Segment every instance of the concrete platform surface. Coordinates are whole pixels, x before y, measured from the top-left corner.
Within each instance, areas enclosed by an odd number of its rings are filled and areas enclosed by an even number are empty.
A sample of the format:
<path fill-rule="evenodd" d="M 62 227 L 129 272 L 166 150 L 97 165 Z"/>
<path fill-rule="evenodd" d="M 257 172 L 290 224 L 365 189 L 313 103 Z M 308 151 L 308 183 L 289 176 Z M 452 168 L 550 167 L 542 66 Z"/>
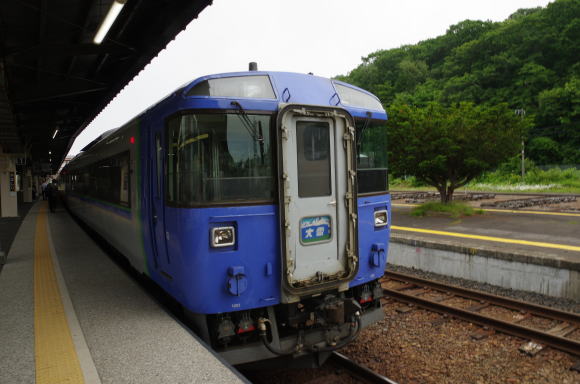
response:
<path fill-rule="evenodd" d="M 571 214 L 565 215 L 538 213 L 516 213 L 488 211 L 481 215 L 475 215 L 456 219 L 440 215 L 417 217 L 411 215 L 411 207 L 394 206 L 392 212 L 393 240 L 406 239 L 408 241 L 421 240 L 432 245 L 479 249 L 485 250 L 505 258 L 519 258 L 519 261 L 560 267 L 564 265 L 569 269 L 580 271 L 580 214 Z"/>
<path fill-rule="evenodd" d="M 8 254 L 12 243 L 21 224 L 23 220 L 26 216 L 33 203 L 24 203 L 19 201 L 18 206 L 18 217 L 0 217 L 0 252 L 5 252 L 3 253 Z"/>
<path fill-rule="evenodd" d="M 6 265 L 0 274 L 0 359 L 2 366 L 0 370 L 0 383 L 36 383 L 52 381 L 40 380 L 39 363 L 39 346 L 53 344 L 40 339 L 43 313 L 39 313 L 39 296 L 46 294 L 47 286 L 38 286 L 39 270 L 38 264 L 39 256 L 34 244 L 39 244 L 37 221 L 43 213 L 48 216 L 47 230 L 56 279 L 60 281 L 60 294 L 71 334 L 86 383 L 237 383 L 246 381 L 208 348 L 193 334 L 182 326 L 163 309 L 134 281 L 104 254 L 62 208 L 51 214 L 41 209 L 41 201 L 33 207 L 22 223 L 11 248 Z"/>

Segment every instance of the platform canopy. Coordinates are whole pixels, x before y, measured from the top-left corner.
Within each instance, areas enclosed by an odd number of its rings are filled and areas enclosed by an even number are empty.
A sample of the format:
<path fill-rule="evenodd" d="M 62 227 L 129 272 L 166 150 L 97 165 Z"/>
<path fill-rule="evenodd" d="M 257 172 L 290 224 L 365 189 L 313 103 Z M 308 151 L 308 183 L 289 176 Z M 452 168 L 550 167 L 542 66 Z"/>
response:
<path fill-rule="evenodd" d="M 36 170 L 49 164 L 54 174 L 71 146 L 75 136 L 79 134 L 132 78 L 136 76 L 168 43 L 210 4 L 211 0 L 4 0 L 0 4 L 0 145 L 4 153 L 27 155 L 29 164 Z M 119 12 L 102 43 L 94 43 L 95 36 L 114 3 Z"/>

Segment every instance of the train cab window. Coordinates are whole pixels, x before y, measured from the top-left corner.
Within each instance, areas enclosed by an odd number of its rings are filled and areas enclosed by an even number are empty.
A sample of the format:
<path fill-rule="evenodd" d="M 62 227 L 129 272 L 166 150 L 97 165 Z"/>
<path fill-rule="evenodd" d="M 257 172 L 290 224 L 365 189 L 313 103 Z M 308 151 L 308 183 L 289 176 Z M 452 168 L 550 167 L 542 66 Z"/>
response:
<path fill-rule="evenodd" d="M 192 114 L 175 116 L 168 121 L 167 130 L 166 170 L 167 174 L 167 202 L 179 206 L 197 206 L 221 203 L 257 201 L 272 202 L 275 194 L 272 147 L 270 137 L 271 115 L 207 114 Z"/>
<path fill-rule="evenodd" d="M 387 192 L 388 188 L 387 138 L 387 133 L 385 121 L 362 119 L 357 119 L 356 123 L 357 172 L 358 194 Z"/>
<path fill-rule="evenodd" d="M 275 99 L 275 95 L 268 76 L 261 75 L 259 76 L 243 76 L 220 78 L 206 80 L 201 82 L 194 86 L 188 91 L 187 96 L 205 96 L 218 97 L 249 98 Z"/>
<path fill-rule="evenodd" d="M 333 82 L 335 88 L 340 98 L 341 104 L 349 106 L 357 107 L 366 109 L 379 110 L 384 110 L 383 106 L 377 98 L 360 90 L 355 89 L 341 84 L 337 82 Z"/>

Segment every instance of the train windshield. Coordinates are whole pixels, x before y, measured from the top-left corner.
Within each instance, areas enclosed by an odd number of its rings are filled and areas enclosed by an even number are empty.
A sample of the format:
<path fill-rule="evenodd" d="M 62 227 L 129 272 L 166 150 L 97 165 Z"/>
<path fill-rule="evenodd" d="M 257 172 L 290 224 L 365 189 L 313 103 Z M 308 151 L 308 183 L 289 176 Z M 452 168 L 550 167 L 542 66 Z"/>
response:
<path fill-rule="evenodd" d="M 357 141 L 357 157 L 358 193 L 373 193 L 384 192 L 388 190 L 387 167 L 387 135 L 386 122 L 379 120 L 357 119 L 356 123 Z"/>
<path fill-rule="evenodd" d="M 180 206 L 197 206 L 215 203 L 262 201 L 273 202 L 275 193 L 272 149 L 270 136 L 271 116 L 241 113 L 223 114 L 192 114 L 178 115 L 169 120 L 167 130 L 167 202 Z"/>

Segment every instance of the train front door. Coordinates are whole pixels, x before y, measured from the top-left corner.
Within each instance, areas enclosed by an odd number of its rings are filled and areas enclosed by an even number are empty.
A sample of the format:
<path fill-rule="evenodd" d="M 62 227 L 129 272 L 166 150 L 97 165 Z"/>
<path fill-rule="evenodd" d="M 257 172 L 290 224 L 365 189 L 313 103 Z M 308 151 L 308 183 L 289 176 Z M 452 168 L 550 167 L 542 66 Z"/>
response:
<path fill-rule="evenodd" d="M 280 177 L 281 223 L 281 237 L 283 248 L 285 282 L 287 291 L 296 296 L 322 286 L 347 288 L 348 283 L 357 272 L 355 163 L 354 158 L 354 125 L 350 116 L 344 110 L 287 105 L 282 111 L 278 120 L 279 144 L 281 160 Z"/>

